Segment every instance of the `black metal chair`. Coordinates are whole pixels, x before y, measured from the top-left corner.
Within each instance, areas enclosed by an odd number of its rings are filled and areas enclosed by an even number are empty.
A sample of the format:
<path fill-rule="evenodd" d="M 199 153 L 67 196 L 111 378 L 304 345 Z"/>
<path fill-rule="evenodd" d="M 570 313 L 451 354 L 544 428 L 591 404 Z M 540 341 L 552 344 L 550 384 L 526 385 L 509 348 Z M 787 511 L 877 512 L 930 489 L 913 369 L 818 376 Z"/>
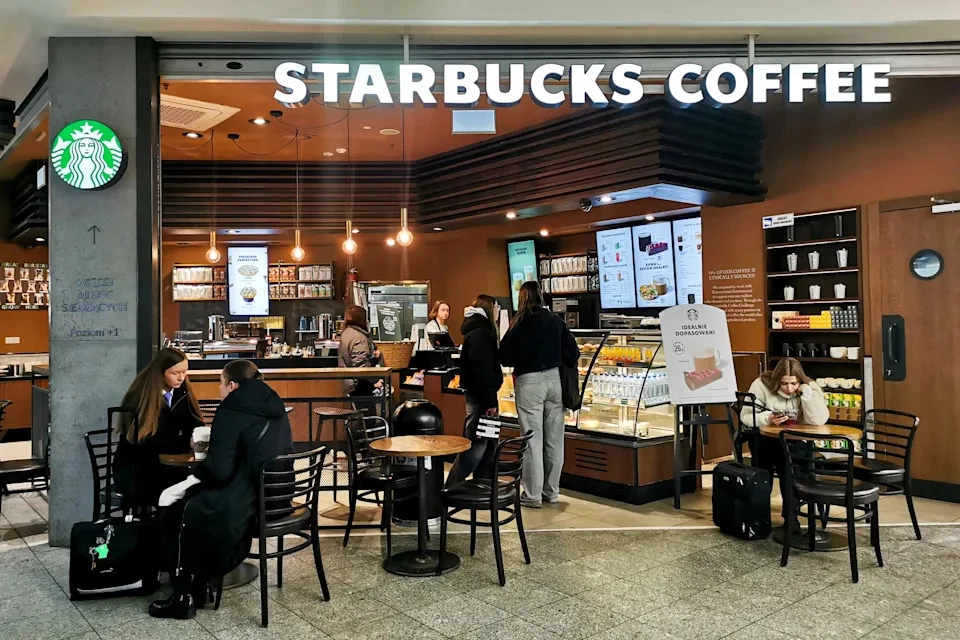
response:
<path fill-rule="evenodd" d="M 862 422 L 864 434 L 861 456 L 854 460 L 854 477 L 859 480 L 879 485 L 881 489 L 881 495 L 905 495 L 917 541 L 922 538 L 914 506 L 911 485 L 910 464 L 912 449 L 920 419 L 912 414 L 898 411 L 882 409 L 874 409 L 865 412 Z"/>
<path fill-rule="evenodd" d="M 447 522 L 470 525 L 470 555 L 474 556 L 476 543 L 476 528 L 478 526 L 491 526 L 500 586 L 504 586 L 506 581 L 500 537 L 500 527 L 516 520 L 523 553 L 526 564 L 530 564 L 531 560 L 522 521 L 520 497 L 520 488 L 523 460 L 533 434 L 532 430 L 525 435 L 500 441 L 496 449 L 492 479 L 474 478 L 444 489 L 442 495 L 440 558 L 444 556 L 446 550 Z M 490 522 L 477 522 L 477 510 L 489 510 Z M 470 520 L 454 518 L 455 514 L 464 510 L 470 510 Z M 509 515 L 501 521 L 498 511 L 506 511 Z M 442 573 L 442 563 L 438 563 L 437 576 Z"/>
<path fill-rule="evenodd" d="M 258 552 L 248 557 L 259 560 L 260 579 L 261 627 L 268 627 L 268 559 L 277 559 L 277 586 L 282 589 L 283 571 L 283 557 L 295 553 L 312 546 L 315 563 L 324 601 L 329 601 L 330 597 L 322 562 L 317 521 L 321 467 L 324 451 L 322 447 L 305 452 L 279 456 L 263 467 L 260 473 L 257 526 Z M 304 540 L 293 547 L 284 548 L 284 536 L 295 536 Z M 267 546 L 267 538 L 277 538 L 277 551 L 269 553 Z M 217 590 L 214 608 L 219 608 L 222 591 L 222 583 Z"/>
<path fill-rule="evenodd" d="M 316 428 L 314 429 L 312 419 L 309 426 L 308 440 L 312 443 L 323 445 L 331 456 L 331 460 L 328 464 L 325 458 L 323 468 L 331 470 L 332 474 L 332 481 L 333 501 L 337 501 L 340 486 L 339 473 L 343 470 L 343 464 L 339 460 L 339 454 L 343 452 L 349 455 L 346 432 L 348 423 L 363 417 L 363 412 L 350 408 L 345 408 L 326 405 L 322 405 L 313 408 L 313 413 L 316 417 Z"/>
<path fill-rule="evenodd" d="M 742 412 L 746 407 L 750 410 L 752 417 L 751 425 L 757 425 L 757 412 L 762 409 L 758 407 L 756 395 L 751 393 L 736 392 L 735 410 L 737 423 L 737 430 L 734 439 L 734 454 L 738 462 L 743 463 L 743 449 L 744 439 L 749 442 L 751 457 L 751 466 L 755 466 L 758 458 L 757 451 L 760 435 L 759 428 L 746 424 L 742 417 Z"/>
<path fill-rule="evenodd" d="M 90 461 L 93 484 L 93 496 L 94 502 L 92 520 L 97 521 L 102 518 L 108 518 L 118 513 L 125 514 L 124 496 L 114 488 L 112 481 L 112 463 L 119 440 L 113 437 L 112 429 L 103 429 L 89 432 L 84 435 L 84 440 Z M 111 488 L 107 497 L 108 484 Z"/>
<path fill-rule="evenodd" d="M 3 495 L 41 491 L 49 488 L 49 425 L 33 425 L 32 430 L 32 450 L 30 458 L 0 461 L 0 508 L 2 508 L 2 499 Z M 13 402 L 4 400 L 0 410 L 0 419 L 2 419 L 3 410 Z M 16 485 L 29 482 L 29 487 L 11 489 L 9 485 Z"/>
<path fill-rule="evenodd" d="M 392 510 L 394 502 L 394 492 L 398 489 L 417 487 L 416 469 L 409 469 L 393 465 L 390 457 L 374 452 L 369 445 L 377 440 L 389 437 L 389 426 L 386 420 L 377 416 L 362 417 L 358 414 L 350 419 L 346 425 L 349 483 L 349 514 L 342 546 L 347 547 L 355 516 L 357 501 L 380 504 L 378 496 L 371 500 L 370 496 L 376 496 L 382 491 L 384 495 L 381 520 L 381 529 L 385 528 L 387 534 L 386 549 L 387 557 L 391 555 Z M 408 499 L 416 498 L 415 492 Z"/>
<path fill-rule="evenodd" d="M 844 442 L 845 448 L 829 449 L 815 446 L 820 438 L 800 431 L 782 430 L 779 437 L 785 460 L 785 472 L 786 486 L 791 488 L 784 497 L 787 515 L 798 514 L 801 503 L 839 506 L 846 509 L 847 538 L 853 583 L 859 580 L 855 526 L 856 520 L 870 520 L 870 541 L 875 550 L 878 566 L 883 566 L 880 544 L 878 503 L 881 489 L 875 484 L 854 479 L 854 444 L 851 438 L 830 436 L 830 440 Z M 781 566 L 787 566 L 793 529 L 791 516 L 785 523 Z M 812 508 L 807 508 L 809 551 L 815 550 L 816 514 Z M 864 514 L 857 516 L 856 509 L 864 509 Z"/>

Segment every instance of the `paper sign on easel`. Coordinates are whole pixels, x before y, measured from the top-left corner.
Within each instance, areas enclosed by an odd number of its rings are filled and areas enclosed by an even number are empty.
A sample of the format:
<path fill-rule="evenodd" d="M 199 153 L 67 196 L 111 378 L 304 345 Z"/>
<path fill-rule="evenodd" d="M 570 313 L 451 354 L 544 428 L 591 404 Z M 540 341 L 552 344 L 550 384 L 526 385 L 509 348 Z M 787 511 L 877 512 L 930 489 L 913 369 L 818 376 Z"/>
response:
<path fill-rule="evenodd" d="M 734 402 L 738 390 L 725 311 L 716 307 L 701 305 L 677 305 L 659 313 L 671 403 L 677 405 L 693 405 Z"/>

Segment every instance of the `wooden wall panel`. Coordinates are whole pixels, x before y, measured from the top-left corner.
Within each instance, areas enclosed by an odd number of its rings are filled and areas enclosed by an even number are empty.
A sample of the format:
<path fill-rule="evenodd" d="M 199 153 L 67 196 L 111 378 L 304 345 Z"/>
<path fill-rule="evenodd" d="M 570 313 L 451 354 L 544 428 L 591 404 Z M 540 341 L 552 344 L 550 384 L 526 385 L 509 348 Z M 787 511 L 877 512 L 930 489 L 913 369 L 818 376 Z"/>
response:
<path fill-rule="evenodd" d="M 672 442 L 640 448 L 636 450 L 638 473 L 638 486 L 648 485 L 673 478 L 673 446 Z"/>
<path fill-rule="evenodd" d="M 9 400 L 13 403 L 7 406 L 0 428 L 4 430 L 26 428 L 30 427 L 32 423 L 32 383 L 30 379 L 10 380 L 4 381 L 0 378 L 0 399 Z"/>

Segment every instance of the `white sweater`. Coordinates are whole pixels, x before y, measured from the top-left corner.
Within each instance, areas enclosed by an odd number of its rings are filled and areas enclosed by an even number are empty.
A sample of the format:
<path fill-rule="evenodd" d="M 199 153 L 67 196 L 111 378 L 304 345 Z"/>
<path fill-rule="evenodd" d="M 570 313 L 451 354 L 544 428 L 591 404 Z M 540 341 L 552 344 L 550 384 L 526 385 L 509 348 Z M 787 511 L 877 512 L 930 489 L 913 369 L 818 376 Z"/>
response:
<path fill-rule="evenodd" d="M 746 406 L 741 410 L 741 420 L 744 425 L 758 427 L 770 424 L 770 419 L 774 412 L 787 413 L 796 413 L 798 424 L 825 425 L 829 419 L 829 412 L 823 392 L 819 386 L 813 382 L 801 386 L 802 392 L 795 396 L 789 397 L 784 395 L 778 391 L 772 391 L 758 378 L 750 385 L 749 392 L 757 397 L 756 424 L 754 424 L 754 411 L 752 407 Z"/>

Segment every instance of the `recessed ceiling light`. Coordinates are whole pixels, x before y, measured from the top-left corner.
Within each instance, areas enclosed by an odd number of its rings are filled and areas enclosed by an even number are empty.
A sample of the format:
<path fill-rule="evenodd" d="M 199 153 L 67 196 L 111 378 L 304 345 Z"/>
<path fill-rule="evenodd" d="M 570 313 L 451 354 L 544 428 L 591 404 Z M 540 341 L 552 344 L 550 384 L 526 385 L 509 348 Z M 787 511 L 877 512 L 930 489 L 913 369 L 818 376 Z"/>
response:
<path fill-rule="evenodd" d="M 45 242 L 45 238 L 43 237 L 37 237 L 36 240 L 38 242 Z"/>
<path fill-rule="evenodd" d="M 608 203 L 613 201 L 614 199 L 613 197 L 608 195 L 603 195 L 605 196 L 601 196 L 600 201 L 603 203 Z"/>
<path fill-rule="evenodd" d="M 539 233 L 541 237 L 546 237 L 549 235 L 549 231 L 546 229 L 541 229 Z"/>
<path fill-rule="evenodd" d="M 647 215 L 646 217 L 645 215 L 645 220 L 649 221 L 653 221 L 655 219 L 653 215 Z"/>
<path fill-rule="evenodd" d="M 391 247 L 395 246 L 396 242 L 395 238 L 390 237 L 386 239 L 386 245 Z"/>
<path fill-rule="evenodd" d="M 203 137 L 204 136 L 200 133 L 194 132 L 184 132 L 182 135 L 185 137 L 192 139 L 199 139 Z"/>
<path fill-rule="evenodd" d="M 323 156 L 326 157 L 330 157 L 334 155 L 333 152 L 332 152 L 326 151 L 328 152 L 323 152 Z"/>
<path fill-rule="evenodd" d="M 400 134 L 400 130 L 393 128 L 384 128 L 379 131 L 380 134 L 387 136 L 395 136 Z"/>
<path fill-rule="evenodd" d="M 371 130 L 372 128 L 373 127 L 369 125 L 365 125 L 361 128 L 363 128 L 363 130 Z"/>
<path fill-rule="evenodd" d="M 240 234 L 241 232 L 240 230 L 234 229 L 229 229 L 225 231 L 225 233 L 230 234 Z"/>
<path fill-rule="evenodd" d="M 442 227 L 433 227 L 432 231 L 438 232 L 443 230 Z"/>
<path fill-rule="evenodd" d="M 517 216 L 516 212 L 512 211 L 508 211 L 506 214 L 506 218 L 511 220 L 516 218 Z"/>
<path fill-rule="evenodd" d="M 361 232 L 360 231 L 358 228 L 353 228 L 352 231 L 353 234 L 357 234 Z"/>
<path fill-rule="evenodd" d="M 339 154 L 343 154 L 347 153 L 347 150 L 348 149 L 340 147 L 342 148 L 337 148 L 336 151 Z"/>
<path fill-rule="evenodd" d="M 262 117 L 255 117 L 257 118 L 250 119 L 249 122 L 255 125 L 262 126 L 268 124 L 270 121 Z"/>

